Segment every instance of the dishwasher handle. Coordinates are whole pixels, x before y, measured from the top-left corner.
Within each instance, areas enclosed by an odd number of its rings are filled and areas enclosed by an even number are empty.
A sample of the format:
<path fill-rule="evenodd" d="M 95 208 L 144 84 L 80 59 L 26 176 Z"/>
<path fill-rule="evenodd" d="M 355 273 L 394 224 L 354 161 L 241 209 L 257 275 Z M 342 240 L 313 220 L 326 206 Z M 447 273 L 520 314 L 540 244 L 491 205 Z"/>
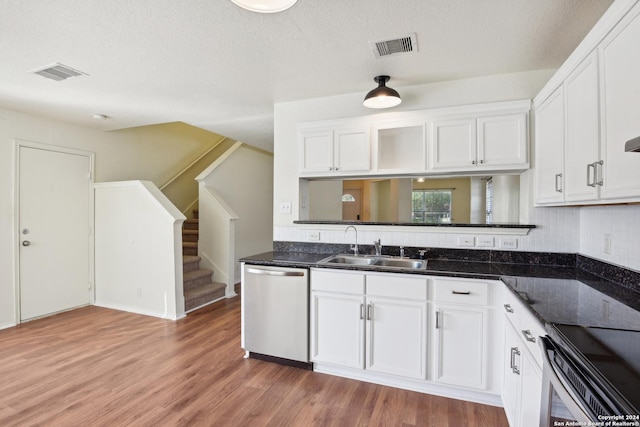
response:
<path fill-rule="evenodd" d="M 247 273 L 262 275 L 279 276 L 304 276 L 306 272 L 304 271 L 294 271 L 272 270 L 265 270 L 251 267 L 247 267 L 246 270 Z"/>

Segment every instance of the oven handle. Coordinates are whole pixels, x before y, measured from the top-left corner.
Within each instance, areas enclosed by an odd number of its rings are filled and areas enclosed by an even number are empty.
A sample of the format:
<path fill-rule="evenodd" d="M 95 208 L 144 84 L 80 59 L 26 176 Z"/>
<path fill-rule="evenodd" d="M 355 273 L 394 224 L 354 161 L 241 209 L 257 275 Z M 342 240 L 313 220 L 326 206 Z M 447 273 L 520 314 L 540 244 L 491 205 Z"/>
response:
<path fill-rule="evenodd" d="M 564 380 L 556 371 L 551 360 L 550 354 L 558 353 L 557 348 L 548 336 L 544 337 L 540 337 L 539 343 L 543 354 L 543 377 L 542 392 L 541 413 L 540 426 L 548 426 L 551 414 L 551 386 L 554 389 L 566 407 L 576 419 L 576 421 L 587 423 L 590 421 L 598 421 L 589 415 L 590 411 L 585 408 L 580 398 L 574 391 L 571 385 Z"/>

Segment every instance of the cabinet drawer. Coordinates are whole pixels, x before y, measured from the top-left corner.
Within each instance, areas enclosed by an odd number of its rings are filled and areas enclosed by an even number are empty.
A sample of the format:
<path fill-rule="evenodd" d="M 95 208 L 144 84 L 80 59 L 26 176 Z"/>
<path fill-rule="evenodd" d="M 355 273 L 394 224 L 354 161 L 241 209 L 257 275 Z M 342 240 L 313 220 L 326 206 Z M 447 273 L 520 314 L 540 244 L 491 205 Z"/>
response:
<path fill-rule="evenodd" d="M 455 280 L 445 279 L 434 279 L 435 284 L 434 291 L 435 292 L 434 299 L 437 302 L 442 302 L 459 304 L 480 305 L 488 305 L 488 283 L 480 281 Z"/>
<path fill-rule="evenodd" d="M 366 281 L 366 291 L 367 295 L 371 295 L 396 298 L 402 298 L 420 300 L 427 300 L 427 281 L 426 277 L 414 276 L 407 276 L 395 274 L 382 274 L 378 275 L 368 274 Z"/>
<path fill-rule="evenodd" d="M 528 311 L 522 313 L 520 320 L 520 325 L 517 330 L 523 342 L 537 364 L 540 369 L 543 363 L 543 355 L 538 342 L 541 336 L 545 336 L 546 334 L 544 326 L 533 314 Z M 523 309 L 527 310 L 524 306 Z"/>
<path fill-rule="evenodd" d="M 341 272 L 330 270 L 319 270 L 311 269 L 311 290 L 316 291 L 321 291 L 334 292 L 364 295 L 365 274 L 358 272 L 339 271 Z"/>

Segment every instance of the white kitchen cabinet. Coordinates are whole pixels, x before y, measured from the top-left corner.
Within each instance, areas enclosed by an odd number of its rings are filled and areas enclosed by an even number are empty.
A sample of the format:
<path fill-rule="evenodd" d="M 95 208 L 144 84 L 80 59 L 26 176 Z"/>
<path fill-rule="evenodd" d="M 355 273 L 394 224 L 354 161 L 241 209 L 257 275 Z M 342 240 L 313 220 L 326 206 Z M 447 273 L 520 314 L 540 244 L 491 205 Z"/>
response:
<path fill-rule="evenodd" d="M 535 165 L 536 204 L 559 203 L 564 201 L 563 189 L 564 185 L 564 91 L 561 85 L 557 90 L 535 110 L 535 146 L 536 158 Z"/>
<path fill-rule="evenodd" d="M 600 134 L 599 117 L 599 96 L 597 51 L 584 60 L 565 82 L 565 104 L 566 126 L 564 181 L 564 198 L 567 202 L 591 200 L 598 198 L 598 177 L 601 167 L 599 163 Z"/>
<path fill-rule="evenodd" d="M 433 327 L 435 341 L 434 348 L 434 368 L 433 381 L 445 384 L 486 390 L 488 378 L 488 363 L 489 291 L 489 282 L 465 279 L 434 278 L 434 301 L 435 305 Z"/>
<path fill-rule="evenodd" d="M 560 69 L 536 99 L 536 203 L 546 205 L 573 205 L 633 202 L 640 201 L 640 154 L 624 152 L 625 142 L 640 135 L 640 106 L 637 101 L 640 91 L 640 50 L 636 49 L 640 37 L 640 2 L 620 2 L 611 8 L 611 15 L 599 22 L 576 50 L 581 55 L 575 54 Z M 557 158 L 552 149 L 552 140 L 559 140 L 557 130 L 562 125 L 564 134 L 564 171 L 553 172 Z M 556 106 L 552 108 L 554 94 L 547 96 L 551 88 L 558 87 L 564 92 L 564 106 L 562 110 Z M 551 185 L 556 179 L 562 196 L 552 194 Z M 558 173 L 562 173 L 561 179 L 556 178 Z"/>
<path fill-rule="evenodd" d="M 431 169 L 435 171 L 523 170 L 528 168 L 527 113 L 511 113 L 499 115 L 435 120 L 430 126 L 430 139 L 429 164 Z"/>
<path fill-rule="evenodd" d="M 381 297 L 367 296 L 367 309 L 366 336 L 367 346 L 366 369 L 370 371 L 419 379 L 426 379 L 426 332 L 427 302 Z"/>
<path fill-rule="evenodd" d="M 324 362 L 361 369 L 364 367 L 364 325 L 361 315 L 365 302 L 363 296 L 312 291 L 311 322 L 312 327 L 311 336 L 311 359 L 315 362 Z"/>
<path fill-rule="evenodd" d="M 503 402 L 506 415 L 511 427 L 538 427 L 539 423 L 541 399 L 542 377 L 540 368 L 524 346 L 518 334 L 510 323 L 505 322 L 505 340 L 503 390 Z"/>
<path fill-rule="evenodd" d="M 366 274 L 366 286 L 364 274 L 325 269 L 311 270 L 311 358 L 314 363 L 325 363 L 348 368 L 364 369 L 373 372 L 424 380 L 426 376 L 427 277 L 396 274 Z M 359 291 L 366 288 L 366 292 Z"/>
<path fill-rule="evenodd" d="M 505 318 L 504 326 L 503 377 L 503 387 L 502 391 L 503 403 L 508 420 L 511 427 L 538 427 L 540 413 L 542 378 L 541 370 L 542 362 L 542 354 L 537 342 L 539 336 L 545 334 L 543 325 L 518 298 L 511 290 L 505 288 L 503 295 L 503 310 Z"/>
<path fill-rule="evenodd" d="M 640 3 L 638 3 L 609 34 L 600 45 L 602 94 L 603 145 L 601 149 L 602 171 L 602 184 L 600 198 L 607 200 L 625 198 L 640 199 L 640 153 L 625 153 L 624 148 L 625 142 L 640 135 L 640 78 L 640 50 L 638 46 L 640 39 Z"/>
<path fill-rule="evenodd" d="M 487 334 L 488 310 L 484 308 L 475 308 L 456 305 L 449 305 L 435 304 L 434 322 L 436 332 L 435 347 L 435 365 L 436 363 L 433 381 L 447 384 L 481 389 L 485 389 L 487 385 Z"/>
<path fill-rule="evenodd" d="M 361 126 L 345 127 L 309 128 L 299 130 L 300 150 L 300 159 L 301 175 L 327 176 L 336 174 L 367 173 L 371 169 L 370 150 L 370 135 L 368 126 L 362 124 Z"/>

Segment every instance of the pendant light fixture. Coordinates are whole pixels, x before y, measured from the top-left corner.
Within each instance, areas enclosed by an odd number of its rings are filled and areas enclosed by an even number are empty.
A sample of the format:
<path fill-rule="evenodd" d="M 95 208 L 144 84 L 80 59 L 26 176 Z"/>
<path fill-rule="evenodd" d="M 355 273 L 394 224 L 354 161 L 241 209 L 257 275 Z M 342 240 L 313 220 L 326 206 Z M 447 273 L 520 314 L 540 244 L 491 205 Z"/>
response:
<path fill-rule="evenodd" d="M 390 80 L 390 77 L 385 75 L 375 76 L 374 80 L 379 86 L 368 93 L 364 99 L 363 104 L 365 107 L 378 109 L 394 107 L 401 103 L 401 98 L 397 91 L 384 85 Z"/>
<path fill-rule="evenodd" d="M 230 0 L 235 4 L 240 7 L 253 12 L 262 13 L 275 13 L 283 11 L 288 9 L 295 4 L 297 0 Z"/>

